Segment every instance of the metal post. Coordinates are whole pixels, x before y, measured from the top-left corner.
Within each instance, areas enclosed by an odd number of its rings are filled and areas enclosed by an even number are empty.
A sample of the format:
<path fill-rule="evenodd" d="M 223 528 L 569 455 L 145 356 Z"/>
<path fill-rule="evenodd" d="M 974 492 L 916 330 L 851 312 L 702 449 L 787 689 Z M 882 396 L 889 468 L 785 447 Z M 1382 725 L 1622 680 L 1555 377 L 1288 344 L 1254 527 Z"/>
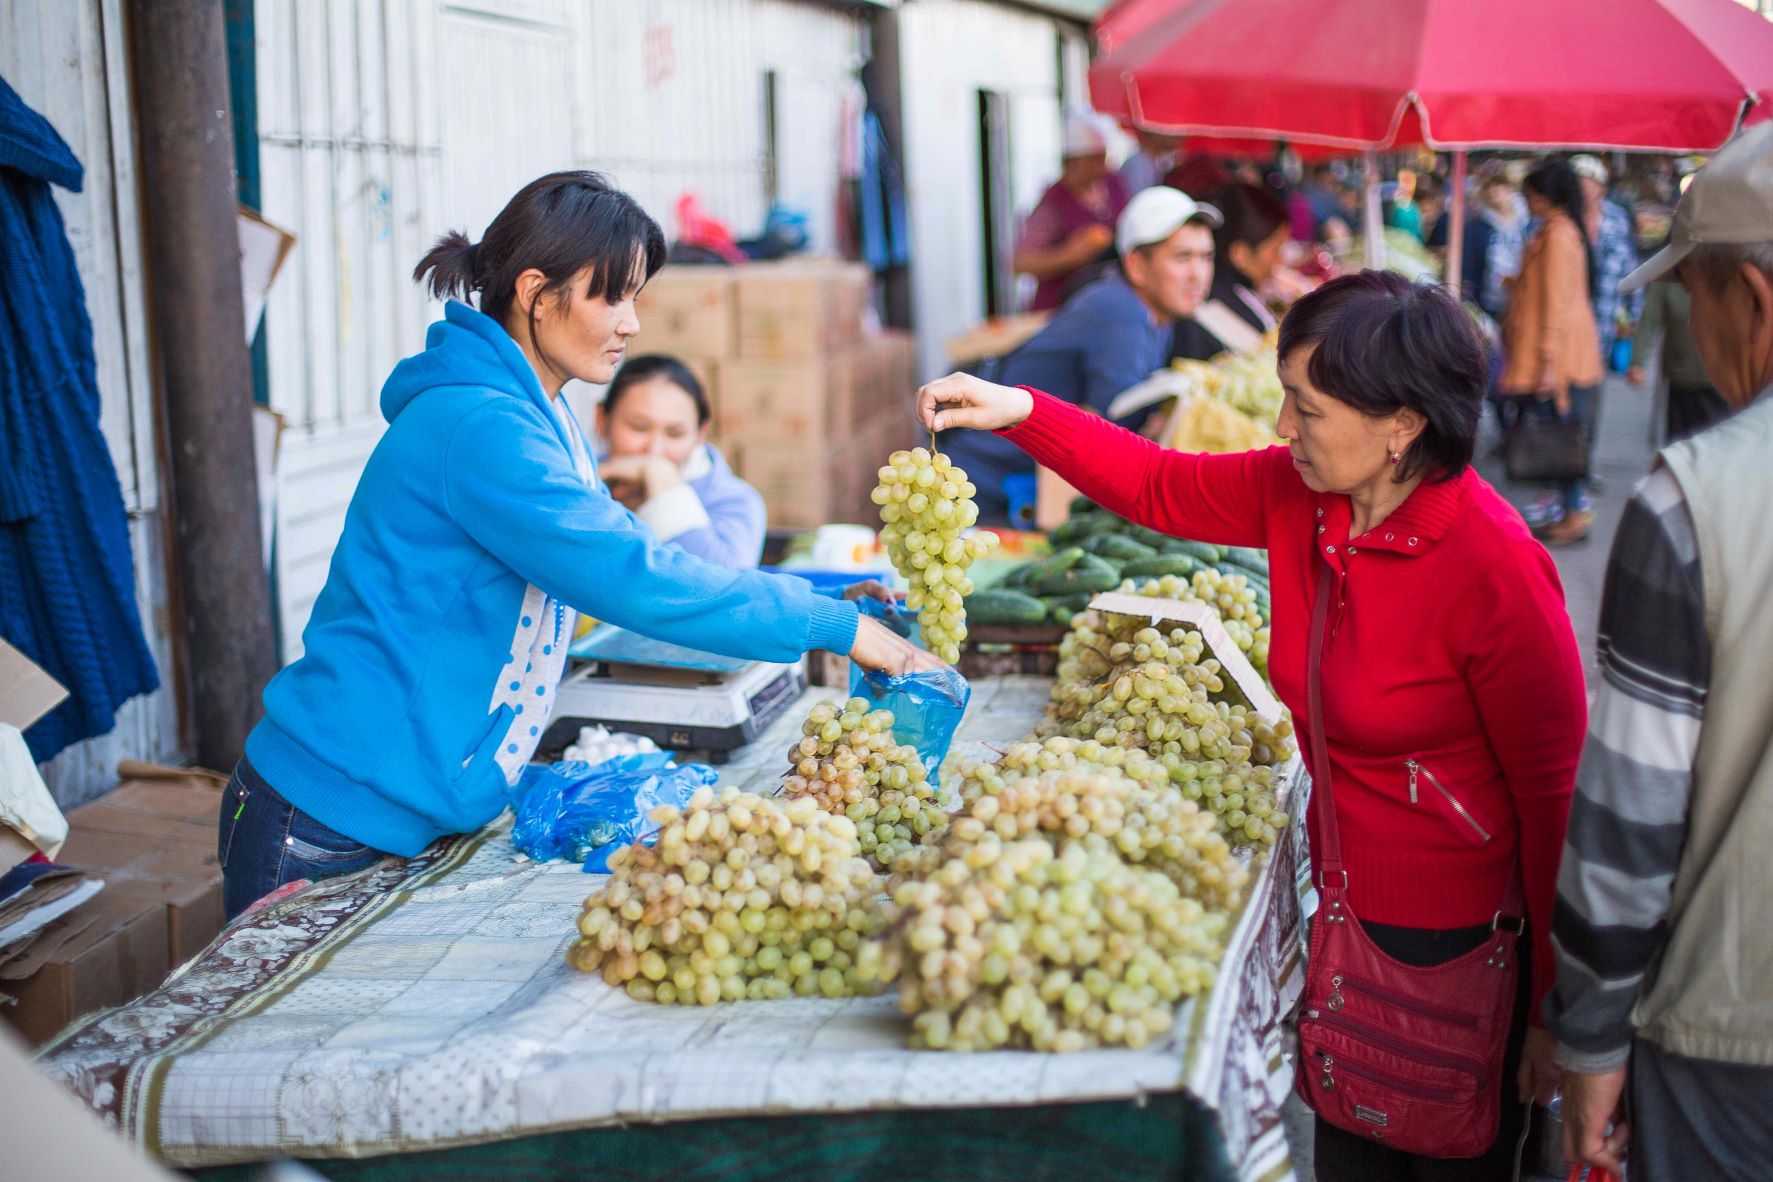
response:
<path fill-rule="evenodd" d="M 154 346 L 160 373 L 174 500 L 177 557 L 191 670 L 197 757 L 206 766 L 226 771 L 239 759 L 248 732 L 261 714 L 260 692 L 276 667 L 267 579 L 262 560 L 251 416 L 253 381 L 245 341 L 223 0 L 132 0 L 130 9 Z"/>
<path fill-rule="evenodd" d="M 1369 269 L 1382 269 L 1386 263 L 1386 248 L 1380 194 L 1380 177 L 1377 154 L 1368 150 L 1364 155 L 1364 182 L 1365 212 L 1364 225 L 1365 255 L 1364 266 Z"/>
<path fill-rule="evenodd" d="M 1462 149 L 1453 153 L 1453 171 L 1448 219 L 1448 253 L 1446 271 L 1446 286 L 1456 299 L 1461 297 L 1463 243 L 1466 212 L 1467 153 Z M 1432 227 L 1425 227 L 1425 232 Z"/>
<path fill-rule="evenodd" d="M 899 153 L 902 175 L 906 166 L 900 30 L 901 13 L 895 8 L 882 8 L 869 15 L 869 54 L 862 68 L 862 77 L 869 101 L 880 118 L 882 129 L 891 150 Z M 910 267 L 895 267 L 883 275 L 884 322 L 893 328 L 907 329 L 913 327 L 913 308 Z"/>

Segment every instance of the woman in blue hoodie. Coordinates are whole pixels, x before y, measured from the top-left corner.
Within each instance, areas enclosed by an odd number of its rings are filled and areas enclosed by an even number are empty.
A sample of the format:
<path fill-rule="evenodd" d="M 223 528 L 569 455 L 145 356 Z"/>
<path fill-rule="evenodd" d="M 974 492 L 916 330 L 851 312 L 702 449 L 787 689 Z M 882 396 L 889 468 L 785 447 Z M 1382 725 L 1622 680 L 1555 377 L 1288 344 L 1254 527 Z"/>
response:
<path fill-rule="evenodd" d="M 396 366 L 380 396 L 388 427 L 360 478 L 326 582 L 303 635 L 304 655 L 274 677 L 264 693 L 265 717 L 250 735 L 222 807 L 218 845 L 229 916 L 285 882 L 351 872 L 390 854 L 412 857 L 443 835 L 473 831 L 495 818 L 546 727 L 579 611 L 651 637 L 742 658 L 787 662 L 817 648 L 846 654 L 865 667 L 901 672 L 940 665 L 848 602 L 817 596 L 802 579 L 720 568 L 657 540 L 603 485 L 579 425 L 559 393 L 566 380 L 608 383 L 636 331 L 635 294 L 665 260 L 663 232 L 635 202 L 592 172 L 562 172 L 542 177 L 517 193 L 477 243 L 451 232 L 426 255 L 414 273 L 438 297 L 476 297 L 479 310 L 453 298 L 428 334 L 426 349 Z"/>
<path fill-rule="evenodd" d="M 673 357 L 653 353 L 627 360 L 613 380 L 597 413 L 597 433 L 608 450 L 597 467 L 613 496 L 650 527 L 661 542 L 672 543 L 711 563 L 737 570 L 754 568 L 760 560 L 767 522 L 762 495 L 732 472 L 721 453 L 707 441 L 711 410 L 705 389 L 685 364 Z"/>

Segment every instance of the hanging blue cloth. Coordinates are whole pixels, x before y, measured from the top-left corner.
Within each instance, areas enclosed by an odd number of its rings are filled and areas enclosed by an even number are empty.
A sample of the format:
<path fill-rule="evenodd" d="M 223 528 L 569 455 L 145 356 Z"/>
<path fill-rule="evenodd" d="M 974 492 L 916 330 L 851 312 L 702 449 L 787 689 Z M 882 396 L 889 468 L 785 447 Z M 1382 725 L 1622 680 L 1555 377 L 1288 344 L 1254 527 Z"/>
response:
<path fill-rule="evenodd" d="M 0 78 L 0 635 L 67 687 L 71 697 L 24 733 L 35 760 L 46 761 L 72 743 L 111 731 L 120 704 L 158 687 L 157 673 L 141 627 L 123 494 L 102 432 L 92 333 L 75 259 L 50 185 L 79 192 L 83 168 L 53 127 Z"/>
<path fill-rule="evenodd" d="M 898 163 L 893 156 L 878 115 L 871 108 L 863 116 L 863 169 L 860 181 L 860 225 L 863 259 L 877 272 L 908 265 L 910 258 L 910 242 L 905 191 Z"/>

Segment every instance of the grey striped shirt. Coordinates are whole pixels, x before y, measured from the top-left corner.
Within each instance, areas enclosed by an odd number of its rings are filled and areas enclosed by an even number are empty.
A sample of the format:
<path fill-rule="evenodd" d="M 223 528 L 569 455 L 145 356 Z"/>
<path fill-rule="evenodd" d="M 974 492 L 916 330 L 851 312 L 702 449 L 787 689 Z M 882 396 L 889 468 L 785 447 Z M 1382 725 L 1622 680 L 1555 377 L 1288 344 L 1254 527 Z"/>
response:
<path fill-rule="evenodd" d="M 1560 1040 L 1560 1060 L 1571 1070 L 1596 1073 L 1625 1065 L 1633 1033 L 1629 1015 L 1666 936 L 1672 884 L 1683 850 L 1695 759 L 1710 678 L 1710 649 L 1695 532 L 1679 483 L 1661 468 L 1645 480 L 1627 506 L 1611 552 L 1600 617 L 1597 652 L 1601 675 L 1573 799 L 1559 878 L 1552 937 L 1557 959 L 1557 985 L 1544 1010 L 1549 1028 Z"/>

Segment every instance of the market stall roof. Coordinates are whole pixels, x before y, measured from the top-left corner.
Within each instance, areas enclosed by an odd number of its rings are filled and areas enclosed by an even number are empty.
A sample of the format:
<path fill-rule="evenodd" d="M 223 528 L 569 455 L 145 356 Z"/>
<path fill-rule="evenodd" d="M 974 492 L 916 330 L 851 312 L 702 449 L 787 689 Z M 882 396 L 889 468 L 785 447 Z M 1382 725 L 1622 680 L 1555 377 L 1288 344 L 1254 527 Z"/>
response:
<path fill-rule="evenodd" d="M 1491 0 L 1479 5 L 1407 0 L 1123 0 L 1103 14 L 1097 28 L 1100 54 L 1089 75 L 1096 108 L 1153 130 L 1226 139 L 1275 140 L 1351 152 L 1425 145 L 1438 149 L 1602 146 L 1629 150 L 1710 151 L 1725 142 L 1741 123 L 1767 117 L 1773 101 L 1773 23 L 1730 0 Z"/>

